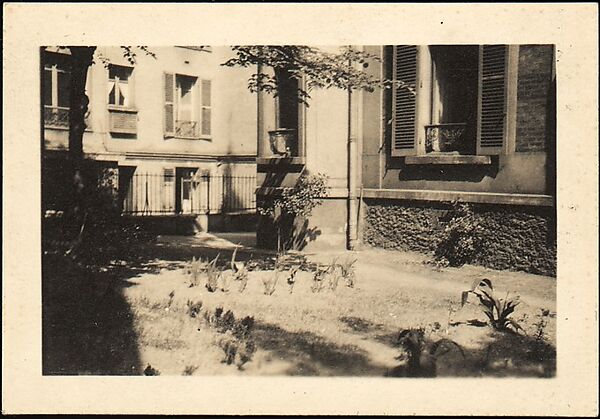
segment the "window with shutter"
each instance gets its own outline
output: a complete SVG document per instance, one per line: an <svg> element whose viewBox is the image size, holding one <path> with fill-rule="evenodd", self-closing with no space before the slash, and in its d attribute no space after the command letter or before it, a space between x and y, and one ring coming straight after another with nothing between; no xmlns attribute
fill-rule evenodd
<svg viewBox="0 0 600 419"><path fill-rule="evenodd" d="M484 45L480 46L479 63L478 127L477 140L477 154L488 155L498 154L502 152L505 141L507 118L506 82L507 70L507 45Z"/></svg>
<svg viewBox="0 0 600 419"><path fill-rule="evenodd" d="M391 74L395 83L392 93L391 155L398 156L430 155L435 156L462 155L491 155L503 153L510 137L514 118L508 116L516 104L513 92L516 79L514 49L509 56L509 47L505 45L438 45L422 46L401 45L392 47L392 67ZM417 158L410 160L412 164L420 164L429 160ZM414 87L414 91L400 87L403 83Z"/></svg>
<svg viewBox="0 0 600 419"><path fill-rule="evenodd" d="M174 74L170 73L164 73L164 91L165 105L164 124L165 136L174 136L175 132L175 102L174 104L175 96L175 78Z"/></svg>
<svg viewBox="0 0 600 419"><path fill-rule="evenodd" d="M404 156L416 154L416 109L417 99L414 88L417 83L417 64L418 54L416 45L399 45L393 47L393 80L396 82L401 82L413 87L413 91L395 84L392 93L393 97L392 118L393 122L392 127L392 156Z"/></svg>

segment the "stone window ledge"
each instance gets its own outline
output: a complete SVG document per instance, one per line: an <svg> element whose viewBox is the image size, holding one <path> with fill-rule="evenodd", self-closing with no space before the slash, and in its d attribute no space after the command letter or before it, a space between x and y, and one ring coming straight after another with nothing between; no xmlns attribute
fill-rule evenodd
<svg viewBox="0 0 600 419"><path fill-rule="evenodd" d="M487 165L491 164L491 160L490 156L462 155L425 155L421 156L407 156L405 159L405 164L410 165Z"/></svg>
<svg viewBox="0 0 600 419"><path fill-rule="evenodd" d="M255 162L260 165L303 165L307 162L305 157L258 157Z"/></svg>

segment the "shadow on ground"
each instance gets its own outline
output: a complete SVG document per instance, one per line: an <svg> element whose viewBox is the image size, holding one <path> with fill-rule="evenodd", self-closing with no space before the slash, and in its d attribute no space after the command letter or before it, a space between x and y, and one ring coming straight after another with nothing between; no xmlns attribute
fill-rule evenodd
<svg viewBox="0 0 600 419"><path fill-rule="evenodd" d="M276 325L268 323L258 323L253 332L253 336L258 347L271 352L274 357L287 361L293 361L293 365L285 372L286 375L321 376L382 376L387 368L371 363L367 352L355 346L334 344L323 337L307 331L297 332L290 332Z"/></svg>
<svg viewBox="0 0 600 419"><path fill-rule="evenodd" d="M436 366L436 376L509 377L527 377L550 378L556 375L556 350L554 346L541 339L508 331L493 331L486 328L480 339L470 348L454 346L455 342L450 345L440 345L441 342L448 343L448 339L441 331L425 337L422 343L423 351L419 355L422 370L428 367L426 363L433 359ZM351 332L394 348L398 348L401 354L404 348L399 343L400 330L394 331L384 325L357 317L340 317L340 322ZM401 362L397 367L386 372L387 377L420 377L424 371L408 371L406 363ZM456 325L465 328L482 328L480 323L466 323ZM435 349L446 346L444 350Z"/></svg>

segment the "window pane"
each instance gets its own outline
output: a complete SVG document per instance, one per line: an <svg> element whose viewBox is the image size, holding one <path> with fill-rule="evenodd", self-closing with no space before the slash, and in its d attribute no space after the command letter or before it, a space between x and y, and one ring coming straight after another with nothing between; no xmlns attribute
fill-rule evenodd
<svg viewBox="0 0 600 419"><path fill-rule="evenodd" d="M194 87L196 79L194 78L182 76L177 76L178 94L178 121L193 121L193 97Z"/></svg>
<svg viewBox="0 0 600 419"><path fill-rule="evenodd" d="M109 79L114 79L117 77L122 81L126 83L128 82L130 75L131 77L132 71L133 69L129 67L118 66L114 65L110 65L109 68Z"/></svg>
<svg viewBox="0 0 600 419"><path fill-rule="evenodd" d="M116 87L114 81L110 81L109 79L109 82L107 86L108 87L109 97L109 104L114 105L116 104L115 100L115 96L116 92L115 93Z"/></svg>
<svg viewBox="0 0 600 419"><path fill-rule="evenodd" d="M70 78L70 75L71 74L59 71L57 75L58 75L58 107L69 107Z"/></svg>
<svg viewBox="0 0 600 419"><path fill-rule="evenodd" d="M52 106L52 74L51 70L44 70L43 73L42 87L43 95L43 104L47 106Z"/></svg>

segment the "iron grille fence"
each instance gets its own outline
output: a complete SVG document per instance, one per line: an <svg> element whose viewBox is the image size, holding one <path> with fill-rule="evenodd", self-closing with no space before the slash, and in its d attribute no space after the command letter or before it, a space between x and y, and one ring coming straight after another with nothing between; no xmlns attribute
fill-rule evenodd
<svg viewBox="0 0 600 419"><path fill-rule="evenodd" d="M244 212L254 212L256 208L256 175L243 176L196 174L193 170L187 169L180 170L166 170L161 174L148 173L138 174L119 173L119 196L123 213L135 215L201 214L214 214Z"/></svg>

